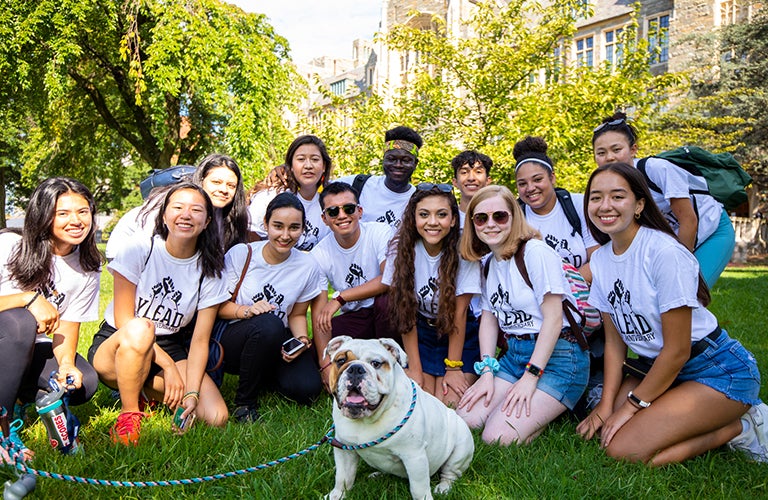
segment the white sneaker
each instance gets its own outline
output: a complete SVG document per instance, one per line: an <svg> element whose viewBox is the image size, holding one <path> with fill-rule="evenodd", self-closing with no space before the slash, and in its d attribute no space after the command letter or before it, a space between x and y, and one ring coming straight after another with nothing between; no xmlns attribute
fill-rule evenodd
<svg viewBox="0 0 768 500"><path fill-rule="evenodd" d="M758 462L768 462L768 405L761 403L762 404L752 406L740 419L747 428L735 438L729 441L728 445L731 449L740 450L746 453L754 460Z"/></svg>

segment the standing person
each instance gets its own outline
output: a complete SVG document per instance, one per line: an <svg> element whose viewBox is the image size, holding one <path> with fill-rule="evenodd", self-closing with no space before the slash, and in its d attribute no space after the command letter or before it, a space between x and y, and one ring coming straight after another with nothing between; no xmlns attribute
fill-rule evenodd
<svg viewBox="0 0 768 500"><path fill-rule="evenodd" d="M90 400L99 385L95 369L76 353L81 322L97 320L101 256L95 244L93 217L96 209L93 197L87 188L78 181L63 177L55 177L43 181L32 194L26 211L22 236L10 231L0 234L0 344L0 371L3 380L0 386L0 407L11 412L17 399L25 403L34 401L39 390L47 390L50 373L56 372L58 384L72 388L70 404L78 405Z"/></svg>
<svg viewBox="0 0 768 500"><path fill-rule="evenodd" d="M538 232L526 223L519 205L510 190L502 186L488 186L475 194L468 208L469 223L465 226L461 243L462 256L471 261L478 261L490 251L487 276L483 285L483 308L479 335L481 359L474 367L479 378L464 394L459 404L458 413L472 428L484 427L482 437L485 442L506 445L528 443L542 432L546 425L567 409L572 409L584 391L589 373L589 355L579 347L563 313L562 301L567 300L576 305L558 254L542 241ZM507 340L508 350L500 360L495 360L496 344L500 328ZM532 286L528 286L515 261L515 254L520 251Z"/></svg>
<svg viewBox="0 0 768 500"><path fill-rule="evenodd" d="M656 206L642 174L627 163L609 163L601 166L592 174L587 185L589 228L596 240L604 244L592 255L593 282L589 301L603 313L606 335L605 358L605 377L602 400L577 429L585 438L591 438L599 431L601 443L610 457L658 465L680 462L727 443L746 451L759 461L768 461L768 407L759 400L760 376L754 357L718 325L717 318L706 309L710 294L699 277L698 263L679 241ZM621 374L628 347L638 354L647 374L644 378Z"/></svg>
<svg viewBox="0 0 768 500"><path fill-rule="evenodd" d="M470 202L475 193L480 189L490 184L491 180L490 174L493 163L492 159L486 155L472 150L467 150L462 152L452 159L451 163L454 173L453 186L460 191L459 212L459 229L463 228L465 223L465 215Z"/></svg>
<svg viewBox="0 0 768 500"><path fill-rule="evenodd" d="M367 174L352 175L343 177L337 180L352 185L359 194L359 204L366 208L362 219L365 223L374 221L385 223L395 229L400 225L403 211L415 189L411 182L411 178L418 163L418 153L423 144L421 136L411 128L403 126L398 126L385 132L385 142L382 163L384 175L371 176Z"/></svg>
<svg viewBox="0 0 768 500"><path fill-rule="evenodd" d="M184 182L171 186L163 199L155 223L155 237L136 239L121 249L108 267L114 278L114 299L107 308L104 320L87 353L103 384L119 391L122 410L110 433L114 442L129 445L138 445L145 400L143 390L151 398L161 400L171 409L184 407L183 418L193 415L214 426L223 426L228 418L227 408L215 384L205 372L211 331L219 305L228 298L223 278L224 258L219 232L213 224L214 208L206 192L196 184Z"/></svg>
<svg viewBox="0 0 768 500"><path fill-rule="evenodd" d="M235 244L247 241L248 227L248 210L243 184L241 172L236 162L230 156L219 154L212 154L205 157L198 166L191 180L202 187L211 199L214 207L214 226L220 233L220 238L225 252ZM115 226L107 243L105 254L108 260L114 259L121 247L139 235L149 237L153 234L155 221L160 206L169 187L155 188L144 204L125 213Z"/></svg>
<svg viewBox="0 0 768 500"><path fill-rule="evenodd" d="M701 272L709 288L714 285L731 258L735 245L735 233L727 213L722 205L710 195L697 193L692 191L709 191L706 182L701 178L693 175L662 158L648 157L646 164L646 173L649 179L659 187L661 192L651 191L654 201L680 240L695 256L699 263ZM606 119L594 129L592 140L595 160L598 166L616 162L621 162L637 166L636 154L638 149L636 129L628 122L625 113L618 112Z"/></svg>
<svg viewBox="0 0 768 500"><path fill-rule="evenodd" d="M359 222L365 212L358 202L357 192L347 183L335 182L328 185L321 194L320 201L323 212L323 219L332 231L311 252L321 275L321 289L327 291L320 294L312 304L313 333L323 380L327 382L329 364L324 352L327 343L333 337L347 335L356 338L380 338L393 336L387 325L388 310L385 299L387 287L380 282L386 261L387 248L391 235L391 228L385 224L374 222ZM327 296L328 284L335 290L330 301Z"/></svg>
<svg viewBox="0 0 768 500"><path fill-rule="evenodd" d="M590 256L599 246L588 231L583 210L583 194L571 193L563 189L556 190L556 179L552 160L547 154L547 145L545 140L540 137L527 136L515 144L513 154L516 160L515 175L517 188L527 222L541 233L545 242L558 252L561 257L578 269L587 282L591 281L588 264Z"/></svg>
<svg viewBox="0 0 768 500"><path fill-rule="evenodd" d="M460 232L458 221L459 210L450 184L421 183L405 208L402 223L391 243L382 283L389 286L389 302L398 306L391 309L391 325L393 330L401 334L408 359L408 373L419 385L449 406L455 407L466 389L477 379L473 369L474 363L480 359L476 319L467 312L473 294L480 294L480 265L476 262L469 262L461 258L458 247Z"/></svg>
<svg viewBox="0 0 768 500"><path fill-rule="evenodd" d="M258 183L251 191L249 210L250 218L250 231L254 240L263 240L267 238L267 229L263 222L267 205L278 193L286 191L296 195L304 207L306 222L302 236L297 242L297 249L307 251L311 250L330 231L322 219L322 211L319 201L320 191L330 180L333 168L332 160L323 141L314 135L304 135L296 138L289 147L285 156L285 164L277 168L277 176L284 175L284 187L269 187L266 182Z"/></svg>
<svg viewBox="0 0 768 500"><path fill-rule="evenodd" d="M308 351L311 345L308 335L307 313L310 302L321 293L319 272L311 256L296 249L296 243L304 234L305 213L303 203L293 193L285 192L279 194L269 202L264 218L267 235L266 241L234 246L226 255L226 280L230 294L234 291L241 276L245 277L234 301L224 302L219 311L220 318L232 320L222 336L221 342L224 350L224 371L239 375L233 415L239 422L252 423L258 420L258 394L266 388L273 387L282 395L301 404L310 405L323 389L315 361ZM300 341L296 351L289 354L281 346L291 338Z"/></svg>

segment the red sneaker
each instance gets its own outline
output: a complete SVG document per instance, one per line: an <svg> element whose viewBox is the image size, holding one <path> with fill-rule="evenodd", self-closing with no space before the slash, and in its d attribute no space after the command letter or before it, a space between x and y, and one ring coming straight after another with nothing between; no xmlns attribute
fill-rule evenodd
<svg viewBox="0 0 768 500"><path fill-rule="evenodd" d="M138 403L139 407L139 411L145 414L145 416L149 416L153 414L155 410L158 405L158 401L153 399L148 398L148 397L142 389L139 395L139 399Z"/></svg>
<svg viewBox="0 0 768 500"><path fill-rule="evenodd" d="M147 416L141 412L124 412L119 415L115 424L110 430L110 435L113 442L129 446L137 446L139 438L141 425L141 420Z"/></svg>

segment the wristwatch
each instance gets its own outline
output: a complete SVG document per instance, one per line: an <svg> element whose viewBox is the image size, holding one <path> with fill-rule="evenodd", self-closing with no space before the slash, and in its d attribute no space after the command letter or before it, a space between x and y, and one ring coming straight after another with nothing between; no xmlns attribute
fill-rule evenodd
<svg viewBox="0 0 768 500"><path fill-rule="evenodd" d="M336 291L331 295L332 300L336 300L341 306L344 306L347 302L341 295L341 291Z"/></svg>

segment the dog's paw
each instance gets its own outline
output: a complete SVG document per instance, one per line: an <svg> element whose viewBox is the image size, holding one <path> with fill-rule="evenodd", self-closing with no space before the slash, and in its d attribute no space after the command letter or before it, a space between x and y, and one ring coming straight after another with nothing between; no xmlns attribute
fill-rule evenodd
<svg viewBox="0 0 768 500"><path fill-rule="evenodd" d="M333 489L329 494L324 497L325 500L341 500L344 498L345 494L344 490L340 489Z"/></svg>
<svg viewBox="0 0 768 500"><path fill-rule="evenodd" d="M434 493L436 494L443 495L447 494L450 490L452 486L453 481L441 480L434 488Z"/></svg>

